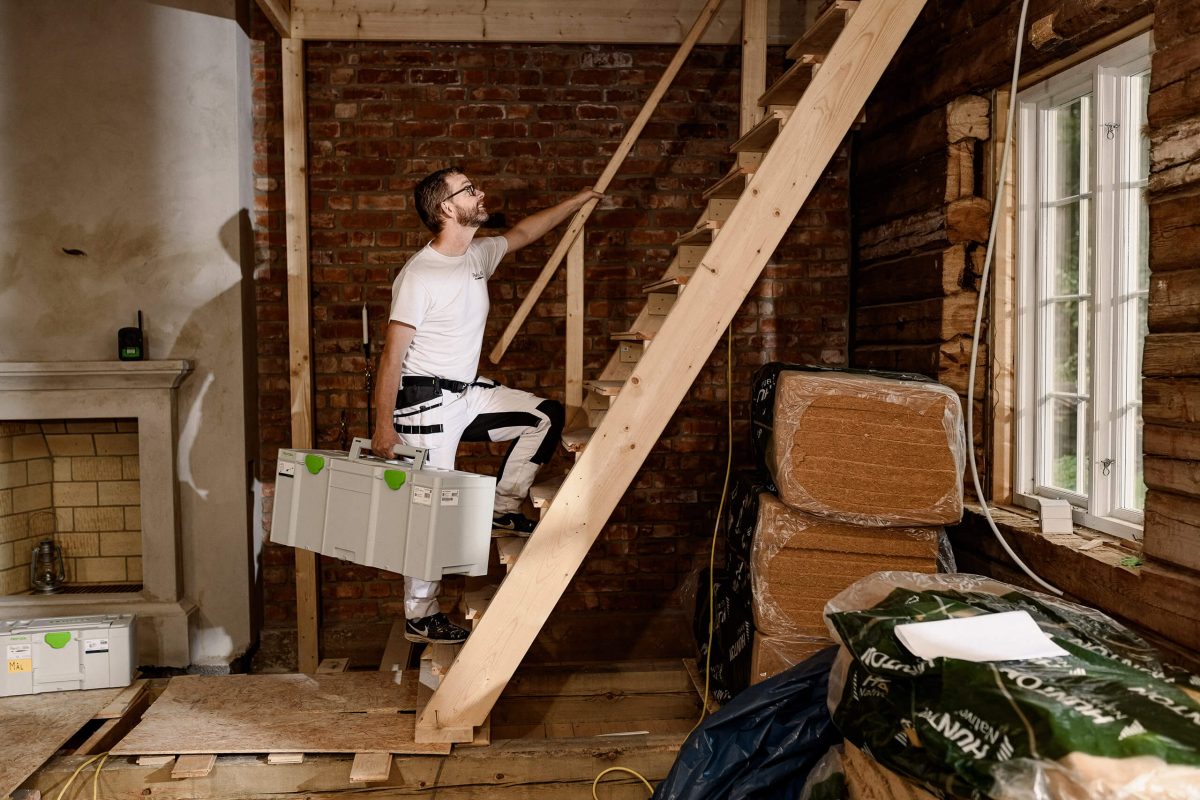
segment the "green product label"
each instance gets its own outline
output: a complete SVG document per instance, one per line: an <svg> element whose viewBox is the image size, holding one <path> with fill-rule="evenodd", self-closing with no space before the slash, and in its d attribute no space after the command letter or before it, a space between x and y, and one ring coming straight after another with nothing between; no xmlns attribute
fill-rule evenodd
<svg viewBox="0 0 1200 800"><path fill-rule="evenodd" d="M400 470L389 469L384 471L384 479L389 488L393 490L398 490L403 486L406 480L406 473Z"/></svg>
<svg viewBox="0 0 1200 800"><path fill-rule="evenodd" d="M325 462L324 457L316 454L307 454L305 457L305 463L306 467L311 474L316 475L323 469Z"/></svg>
<svg viewBox="0 0 1200 800"><path fill-rule="evenodd" d="M45 634L44 638L46 643L51 647L55 649L61 649L67 645L71 640L71 633L66 631L60 632L53 632Z"/></svg>

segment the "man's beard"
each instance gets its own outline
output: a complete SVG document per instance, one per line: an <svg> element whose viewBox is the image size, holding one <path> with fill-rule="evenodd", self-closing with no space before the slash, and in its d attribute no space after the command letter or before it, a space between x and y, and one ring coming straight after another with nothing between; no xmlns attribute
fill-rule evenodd
<svg viewBox="0 0 1200 800"><path fill-rule="evenodd" d="M470 211L465 211L455 206L455 220L460 226L478 228L488 221L489 215L487 211L481 208L477 205Z"/></svg>

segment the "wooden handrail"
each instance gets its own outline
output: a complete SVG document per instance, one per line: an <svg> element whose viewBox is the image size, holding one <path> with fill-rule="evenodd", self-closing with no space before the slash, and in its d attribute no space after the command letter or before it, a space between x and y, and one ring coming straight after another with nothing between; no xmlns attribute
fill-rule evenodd
<svg viewBox="0 0 1200 800"><path fill-rule="evenodd" d="M677 52L648 98L645 104L594 186L596 191L604 192L636 142L649 119L693 48L715 16L723 0L708 0ZM489 356L491 363L499 362L575 240L579 235L597 202L591 200L576 213L545 266Z"/></svg>

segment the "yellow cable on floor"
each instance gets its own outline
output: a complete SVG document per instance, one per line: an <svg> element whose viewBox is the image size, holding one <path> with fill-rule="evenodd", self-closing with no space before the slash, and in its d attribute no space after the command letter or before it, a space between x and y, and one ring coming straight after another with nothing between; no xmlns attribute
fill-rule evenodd
<svg viewBox="0 0 1200 800"><path fill-rule="evenodd" d="M639 773L631 769L617 766L608 768L598 774L593 783L592 790L592 794L593 800L599 800L596 791L599 782L603 776L611 772L617 771L629 773L639 779L651 794L653 794L653 788L647 780Z"/></svg>
<svg viewBox="0 0 1200 800"><path fill-rule="evenodd" d="M93 781L93 800L97 800L98 796L98 780L100 771L110 754L107 752L93 756L78 767L60 790L55 800L61 800L74 781L82 771L85 768L94 762L99 761L94 774Z"/></svg>

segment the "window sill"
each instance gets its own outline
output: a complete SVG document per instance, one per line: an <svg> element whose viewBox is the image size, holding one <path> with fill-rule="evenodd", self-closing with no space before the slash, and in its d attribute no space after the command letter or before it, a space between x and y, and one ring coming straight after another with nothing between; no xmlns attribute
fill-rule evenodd
<svg viewBox="0 0 1200 800"><path fill-rule="evenodd" d="M1141 543L1081 525L1076 522L1071 533L1042 533L1038 513L1021 506L989 506L993 518L1002 534L1038 537L1057 547L1067 548L1100 562L1136 573L1136 568L1120 564L1120 560L1133 556L1141 557ZM969 500L964 503L964 521L970 519L980 526L987 526L981 506L975 501Z"/></svg>
<svg viewBox="0 0 1200 800"><path fill-rule="evenodd" d="M1121 560L1140 554L1136 543L1077 526L1071 534L1041 534L1039 519L1029 510L1009 507L991 508L998 528L1015 553L1043 580L1063 591L1067 599L1098 609L1125 623L1162 649L1169 660L1195 670L1200 670L1200 585L1200 574L1152 559L1138 566L1122 565ZM1011 584L1044 592L1014 564L993 536L977 503L967 502L962 523L947 528L960 572L986 575Z"/></svg>

